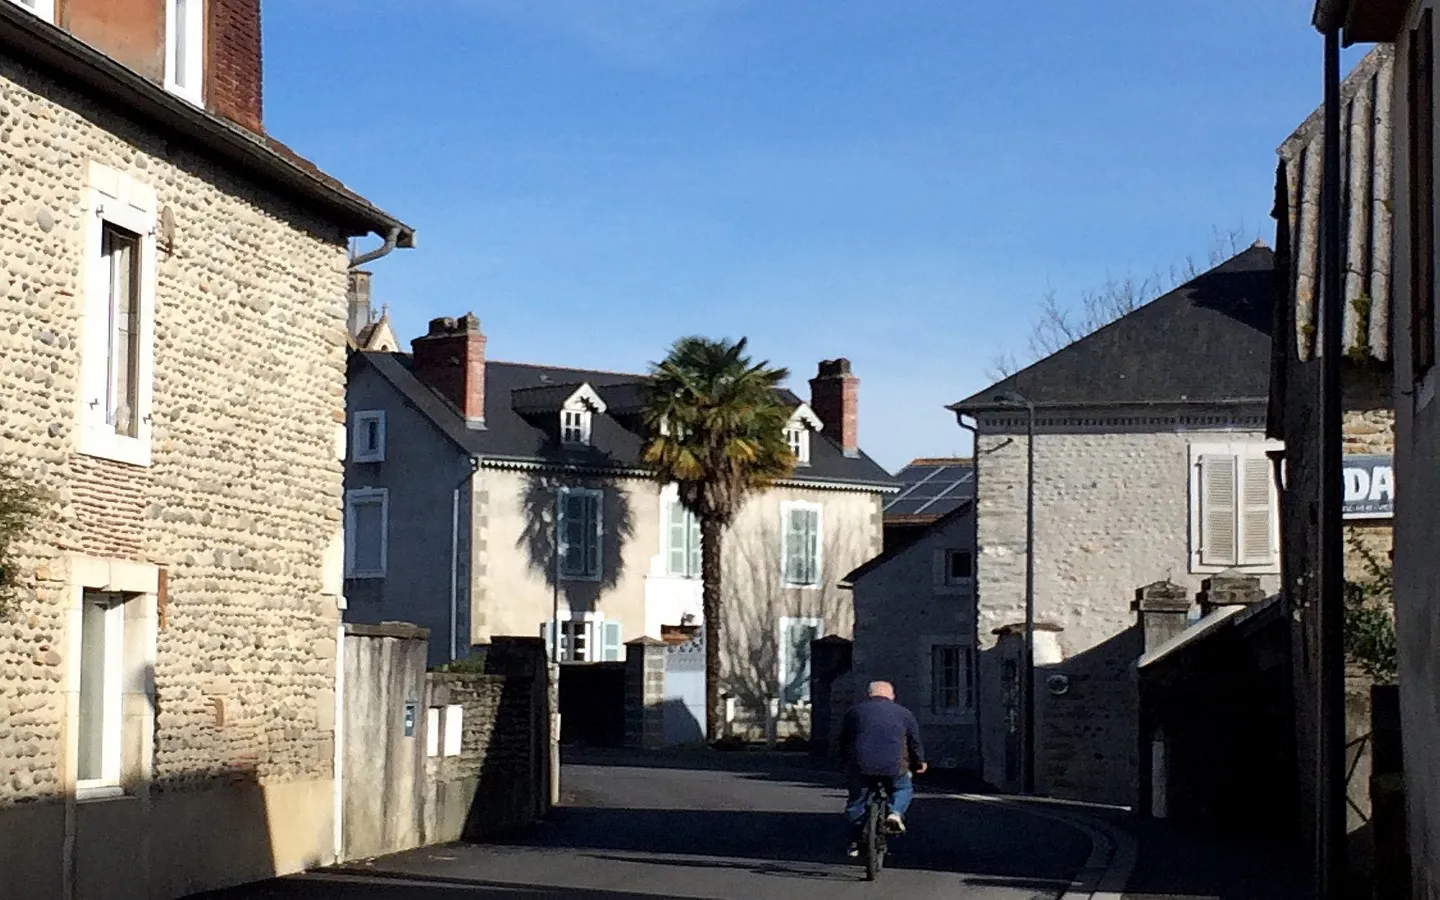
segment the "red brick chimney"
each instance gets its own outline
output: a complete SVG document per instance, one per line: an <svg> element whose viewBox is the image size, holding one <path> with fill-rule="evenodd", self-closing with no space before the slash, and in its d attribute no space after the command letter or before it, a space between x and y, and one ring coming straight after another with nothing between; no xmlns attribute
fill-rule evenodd
<svg viewBox="0 0 1440 900"><path fill-rule="evenodd" d="M263 68L260 0L209 0L208 44L209 50L206 66L205 102L211 110L257 133L263 133L262 72Z"/></svg>
<svg viewBox="0 0 1440 900"><path fill-rule="evenodd" d="M858 377L851 374L849 359L842 358L820 362L816 378L810 379L811 397L811 408L824 425L824 432L832 436L840 445L847 456L858 456Z"/></svg>
<svg viewBox="0 0 1440 900"><path fill-rule="evenodd" d="M428 334L412 341L413 374L452 402L471 426L483 425L485 414L485 357L486 339L474 314L468 313L459 319L448 317L431 319Z"/></svg>

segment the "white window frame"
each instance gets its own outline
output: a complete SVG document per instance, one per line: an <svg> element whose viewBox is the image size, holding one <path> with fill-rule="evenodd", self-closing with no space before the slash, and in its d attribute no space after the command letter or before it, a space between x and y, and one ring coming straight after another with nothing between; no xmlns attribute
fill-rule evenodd
<svg viewBox="0 0 1440 900"><path fill-rule="evenodd" d="M384 410L365 410L356 412L354 419L354 434L352 442L353 452L352 462L360 463L384 462L386 456L386 419ZM364 450L363 436L365 427L372 424L376 426L377 436L376 448L373 452Z"/></svg>
<svg viewBox="0 0 1440 900"><path fill-rule="evenodd" d="M75 797L82 802L124 796L127 782L144 785L152 778L154 750L154 672L157 655L159 568L150 564L73 555L66 557L68 601L65 644L66 720L65 758ZM91 591L118 595L122 600L105 613L106 647L103 678L105 697L101 777L82 780L78 778L80 745L79 729L83 615L86 593ZM146 700L135 715L126 715L127 695L139 695ZM127 767L126 752L138 754L130 759Z"/></svg>
<svg viewBox="0 0 1440 900"><path fill-rule="evenodd" d="M780 563L782 584L787 588L809 590L816 590L820 588L823 575L823 553L824 531L823 508L821 504L809 501L786 501L781 504L780 543L781 559ZM814 581L802 582L792 579L788 541L791 516L794 511L813 511L815 516Z"/></svg>
<svg viewBox="0 0 1440 900"><path fill-rule="evenodd" d="M206 48L205 37L206 0L165 0L166 27L165 32L165 88L172 93L197 105L203 105ZM182 37L188 52L182 86L176 58ZM177 25L178 8L183 4L187 8L187 15L183 35Z"/></svg>
<svg viewBox="0 0 1440 900"><path fill-rule="evenodd" d="M601 580L604 569L604 491L600 489L572 487L561 487L558 493L557 526L554 538L559 562L556 567L561 581L597 582ZM567 571L565 563L569 544L565 541L566 526L563 512L568 504L566 500L571 494L591 497L594 503L595 515L594 537L596 542L594 572L577 572Z"/></svg>
<svg viewBox="0 0 1440 900"><path fill-rule="evenodd" d="M592 412L584 407L566 406L560 411L560 432L562 444L569 446L587 446L591 443L592 421Z"/></svg>
<svg viewBox="0 0 1440 900"><path fill-rule="evenodd" d="M157 276L155 230L157 203L153 188L111 168L91 163L82 231L85 247L83 254L80 389L77 399L77 452L141 467L152 465L155 297ZM111 321L110 270L102 253L106 224L136 235L139 271L137 299L136 436L118 434L108 421L105 400L109 390Z"/></svg>
<svg viewBox="0 0 1440 900"><path fill-rule="evenodd" d="M797 465L806 466L810 465L810 440L809 430L803 425L786 427L785 435L788 446L797 459Z"/></svg>
<svg viewBox="0 0 1440 900"><path fill-rule="evenodd" d="M1192 574L1213 574L1233 570L1256 575L1278 575L1280 571L1280 532L1279 493L1274 482L1273 465L1267 454L1283 448L1283 443L1274 441L1193 442L1189 447L1189 528L1190 570ZM1205 531L1203 489L1201 467L1202 457L1233 457L1236 461L1236 540L1235 557L1231 563L1206 562L1203 541ZM1266 464L1270 517L1270 554L1265 563L1241 563L1239 559L1243 542L1240 509L1243 496L1243 476L1244 462L1262 459Z"/></svg>
<svg viewBox="0 0 1440 900"><path fill-rule="evenodd" d="M793 662L790 643L786 638L791 627L795 625L814 627L817 638L825 636L823 617L813 616L781 616L778 621L777 634L777 684L781 704L786 706L801 707L810 705L809 677L806 678L803 698L796 701L785 701L783 694ZM813 657L805 663L813 676Z"/></svg>
<svg viewBox="0 0 1440 900"><path fill-rule="evenodd" d="M668 577L694 580L702 577L703 557L701 547L701 532L699 520L676 496L669 496L662 500L662 551L664 558L664 571ZM674 536L672 517L677 509L683 510L686 517L686 540L689 541L693 533L694 547L686 547L686 571L677 572L673 566Z"/></svg>
<svg viewBox="0 0 1440 900"><path fill-rule="evenodd" d="M385 578L388 570L388 488L360 488L346 491L345 496L345 578L352 579ZM377 504L380 508L380 563L377 569L357 569L355 559L356 539L355 506Z"/></svg>
<svg viewBox="0 0 1440 900"><path fill-rule="evenodd" d="M10 0L17 6L28 11L45 21L53 24L55 16L55 0L18 0Z"/></svg>
<svg viewBox="0 0 1440 900"><path fill-rule="evenodd" d="M948 634L944 635L922 635L919 640L919 651L918 667L923 701L918 697L913 708L917 709L917 717L921 722L940 723L968 722L974 720L977 697L976 670L976 650L972 637L967 634ZM936 650L942 647L953 647L961 649L962 697L962 706L940 710L935 707L936 685L934 665Z"/></svg>
<svg viewBox="0 0 1440 900"><path fill-rule="evenodd" d="M623 629L619 620L609 619L601 612L573 612L563 609L558 620L547 620L541 624L541 636L545 643L547 658L554 653L554 637L551 628L560 627L560 662L580 662L625 661ZM566 632L583 632L585 653L583 657L578 655L574 648L574 634ZM613 644L607 638L613 634L615 639L613 643L614 655L607 652Z"/></svg>

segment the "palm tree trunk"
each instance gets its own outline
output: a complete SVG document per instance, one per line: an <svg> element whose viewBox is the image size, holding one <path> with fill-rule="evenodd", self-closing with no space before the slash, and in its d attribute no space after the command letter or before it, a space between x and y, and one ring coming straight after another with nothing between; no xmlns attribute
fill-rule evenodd
<svg viewBox="0 0 1440 900"><path fill-rule="evenodd" d="M722 573L721 560L723 525L718 521L706 518L701 520L702 580L702 607L704 620L707 740L712 743L720 739L724 730L724 712L721 697L721 621Z"/></svg>

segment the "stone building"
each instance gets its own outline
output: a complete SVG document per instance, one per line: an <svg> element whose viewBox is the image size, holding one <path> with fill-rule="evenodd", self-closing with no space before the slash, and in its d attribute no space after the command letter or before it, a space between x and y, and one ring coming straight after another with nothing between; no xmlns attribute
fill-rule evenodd
<svg viewBox="0 0 1440 900"><path fill-rule="evenodd" d="M432 663L455 659L499 636L545 636L566 663L623 660L625 643L645 636L661 639L669 626L702 624L699 524L677 501L674 486L660 486L641 465L641 375L497 361L487 356L487 339L474 315L431 321L429 333L412 341L412 353L354 352L351 357L347 405L352 432L346 478L348 621L405 620L430 628ZM808 721L810 640L829 634L850 637L853 620L851 597L840 585L843 575L881 551L881 499L898 487L858 446L858 382L845 359L823 362L811 386L811 403L784 392L794 411L787 434L801 461L791 478L752 498L725 537L727 627L722 635L726 688L738 698L740 719L759 720L772 697L779 700L782 720Z"/></svg>
<svg viewBox="0 0 1440 900"><path fill-rule="evenodd" d="M1036 789L1053 796L1126 804L1135 802L1137 761L1134 665L1143 645L1130 607L1138 586L1169 580L1193 597L1206 576L1230 570L1261 577L1267 591L1278 586L1279 565L1276 491L1265 428L1274 279L1271 250L1257 245L1135 311L950 408L976 431L978 703L984 778L1005 789L1018 789L1023 777L1023 629L1026 598L1027 400L1034 409Z"/></svg>
<svg viewBox="0 0 1440 900"><path fill-rule="evenodd" d="M1390 565L1396 485L1393 466L1395 410L1392 279L1395 215L1392 205L1394 51L1390 45L1373 47L1341 83L1341 153L1344 160L1343 321L1341 373L1345 491L1345 578L1356 582L1371 579L1373 565ZM1296 753L1301 772L1315 771L1321 713L1318 605L1320 530L1314 511L1320 483L1320 361L1319 322L1321 271L1320 201L1323 149L1323 109L1316 109L1278 148L1275 216L1277 224L1276 268L1281 294L1275 308L1268 435L1284 444L1285 488L1282 498L1282 564L1285 593L1294 612ZM1347 731L1354 758L1347 760L1349 829L1358 833L1369 819L1370 679L1352 665L1347 688ZM1313 836L1319 789L1309 783L1300 793L1302 834Z"/></svg>
<svg viewBox="0 0 1440 900"><path fill-rule="evenodd" d="M0 459L49 492L46 511L16 549L21 595L0 620L0 896L8 900L161 900L325 863L335 855L336 649L340 626L347 239L379 232L389 248L412 245L413 232L266 136L261 125L261 41L259 0L189 0L120 4L102 0L0 1L0 371Z"/></svg>

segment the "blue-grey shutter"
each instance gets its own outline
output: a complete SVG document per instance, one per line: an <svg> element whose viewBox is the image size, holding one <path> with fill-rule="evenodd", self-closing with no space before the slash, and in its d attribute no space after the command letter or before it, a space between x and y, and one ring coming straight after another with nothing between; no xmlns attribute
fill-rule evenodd
<svg viewBox="0 0 1440 900"><path fill-rule="evenodd" d="M688 577L695 578L702 577L702 547L700 523L694 514L686 510L688 550Z"/></svg>
<svg viewBox="0 0 1440 900"><path fill-rule="evenodd" d="M621 622L606 620L602 622L603 628L603 659L607 661L623 661L622 630Z"/></svg>
<svg viewBox="0 0 1440 900"><path fill-rule="evenodd" d="M682 577L688 575L687 567L688 553L688 523L685 509L679 501L671 501L668 510L667 536L668 542L667 569L669 575Z"/></svg>
<svg viewBox="0 0 1440 900"><path fill-rule="evenodd" d="M603 531L602 508L601 506L603 495L589 494L585 496L586 503L584 573L587 577L600 577L600 555L601 546L600 542Z"/></svg>
<svg viewBox="0 0 1440 900"><path fill-rule="evenodd" d="M554 659L555 624L554 620L547 620L541 624L541 635L544 641L547 658Z"/></svg>

